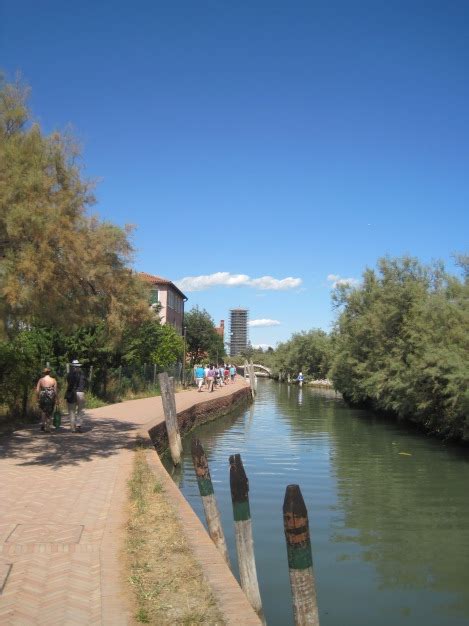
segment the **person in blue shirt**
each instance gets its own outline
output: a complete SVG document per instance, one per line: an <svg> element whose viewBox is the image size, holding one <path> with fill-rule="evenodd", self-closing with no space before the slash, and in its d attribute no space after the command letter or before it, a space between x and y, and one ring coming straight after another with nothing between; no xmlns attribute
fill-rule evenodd
<svg viewBox="0 0 469 626"><path fill-rule="evenodd" d="M204 381L205 372L204 368L200 365L196 365L194 373L195 377L196 384L198 388L198 391L201 392Z"/></svg>
<svg viewBox="0 0 469 626"><path fill-rule="evenodd" d="M300 387L302 386L304 378L302 372L301 372L298 374L297 381Z"/></svg>

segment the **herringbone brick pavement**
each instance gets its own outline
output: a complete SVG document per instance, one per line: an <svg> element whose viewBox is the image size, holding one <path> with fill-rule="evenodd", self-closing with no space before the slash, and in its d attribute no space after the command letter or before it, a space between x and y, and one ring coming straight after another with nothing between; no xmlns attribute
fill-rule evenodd
<svg viewBox="0 0 469 626"><path fill-rule="evenodd" d="M132 468L132 452L139 429L147 429L164 419L160 398L147 398L88 411L82 433L71 433L66 418L60 431L49 434L40 432L38 424L18 431L0 441L0 626L109 624L113 626L132 623L119 557L125 523L126 484ZM208 399L207 394L190 391L176 395L178 411ZM218 390L217 395L227 395L241 387L241 383Z"/></svg>

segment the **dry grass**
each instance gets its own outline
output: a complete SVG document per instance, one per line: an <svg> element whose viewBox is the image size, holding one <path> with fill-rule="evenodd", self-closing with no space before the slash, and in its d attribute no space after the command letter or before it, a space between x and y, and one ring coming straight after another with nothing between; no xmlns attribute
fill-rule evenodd
<svg viewBox="0 0 469 626"><path fill-rule="evenodd" d="M160 626L219 625L224 624L209 588L203 579L201 572L187 544L178 519L160 484L156 482L155 477L146 462L144 449L137 449L135 457L135 462L132 476L129 482L129 505L130 509L126 543L128 575L128 580L134 592L135 602L135 620L140 623L154 624Z"/></svg>

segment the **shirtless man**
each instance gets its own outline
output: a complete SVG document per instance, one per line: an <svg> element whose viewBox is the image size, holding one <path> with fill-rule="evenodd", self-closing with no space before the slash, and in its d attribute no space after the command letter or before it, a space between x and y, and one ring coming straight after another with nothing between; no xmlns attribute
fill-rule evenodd
<svg viewBox="0 0 469 626"><path fill-rule="evenodd" d="M51 369L46 367L43 371L43 375L39 380L36 387L36 393L42 414L41 421L41 430L51 432L51 427L52 417L55 407L57 399L57 380L51 376Z"/></svg>

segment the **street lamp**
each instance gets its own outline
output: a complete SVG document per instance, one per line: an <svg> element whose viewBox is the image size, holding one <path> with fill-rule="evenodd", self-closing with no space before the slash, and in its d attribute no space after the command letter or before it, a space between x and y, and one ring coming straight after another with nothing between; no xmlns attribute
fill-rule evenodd
<svg viewBox="0 0 469 626"><path fill-rule="evenodd" d="M186 331L187 327L185 326L184 325L183 332L183 365L182 376L183 388L187 387L186 386L185 372L186 358Z"/></svg>

